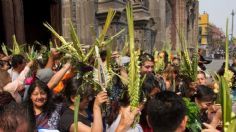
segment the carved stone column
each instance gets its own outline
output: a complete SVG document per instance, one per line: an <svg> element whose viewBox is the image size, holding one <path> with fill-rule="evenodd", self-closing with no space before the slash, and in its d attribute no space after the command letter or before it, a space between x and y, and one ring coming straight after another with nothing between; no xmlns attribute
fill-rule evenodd
<svg viewBox="0 0 236 132"><path fill-rule="evenodd" d="M12 47L12 37L15 33L17 41L21 44L25 42L25 38L24 23L23 3L22 1L23 0L1 0L2 10L3 24L5 36L5 42L8 46Z"/></svg>
<svg viewBox="0 0 236 132"><path fill-rule="evenodd" d="M112 22L107 34L107 37L114 35L114 34L119 32L122 29L127 28L127 23L125 10L126 4L123 0L98 0L98 9L96 12L96 16L98 27L98 33L102 31L102 28L105 23L106 18L108 11L109 8L113 8L116 12L116 14ZM125 34L122 34L121 36L112 42L112 49L115 50L122 50L125 42Z"/></svg>
<svg viewBox="0 0 236 132"><path fill-rule="evenodd" d="M168 17L166 12L166 0L149 0L149 10L150 14L153 19L155 23L154 28L155 31L156 29L155 44L154 43L155 47L156 48L160 50L163 46L166 40L166 23L167 17L170 18L171 20L171 17ZM170 22L170 21L168 18L168 22ZM171 10L170 13L168 15L171 14Z"/></svg>
<svg viewBox="0 0 236 132"><path fill-rule="evenodd" d="M13 35L15 31L14 22L14 15L13 4L12 0L1 0L2 9L3 17L3 24L5 35L6 44L11 47L12 47L12 35Z"/></svg>
<svg viewBox="0 0 236 132"><path fill-rule="evenodd" d="M15 33L17 40L20 44L26 43L25 42L25 35L24 20L24 14L23 1L21 0L13 0L14 15L14 19Z"/></svg>
<svg viewBox="0 0 236 132"><path fill-rule="evenodd" d="M148 7L145 7L144 3L141 1L134 1L133 6L134 21L135 35L135 41L136 47L142 49L142 50L146 50L148 52L152 52L154 45L155 39L155 35L152 34L155 34L156 30L157 29L153 28L154 24L155 24L154 21L149 12Z"/></svg>
<svg viewBox="0 0 236 132"><path fill-rule="evenodd" d="M61 1L63 0L53 0L50 5L50 10L51 22L52 28L53 26L55 30L60 34L62 33L62 3Z"/></svg>
<svg viewBox="0 0 236 132"><path fill-rule="evenodd" d="M77 0L77 1L76 5L74 5L71 7L76 6L75 10L76 10L76 14L73 13L74 11L72 11L72 18L76 21L77 32L79 36L80 40L82 44L92 44L95 40L96 35L95 37L93 34L94 31L91 31L94 30L95 30L96 33L96 29L97 27L95 25L96 21L95 14L97 9L97 5L96 0Z"/></svg>
<svg viewBox="0 0 236 132"><path fill-rule="evenodd" d="M62 5L61 9L62 15L61 14L62 19L61 17L62 21L62 34L64 38L65 36L65 39L69 39L70 38L69 29L69 21L71 17L71 3L70 1L72 0L61 0L61 5Z"/></svg>

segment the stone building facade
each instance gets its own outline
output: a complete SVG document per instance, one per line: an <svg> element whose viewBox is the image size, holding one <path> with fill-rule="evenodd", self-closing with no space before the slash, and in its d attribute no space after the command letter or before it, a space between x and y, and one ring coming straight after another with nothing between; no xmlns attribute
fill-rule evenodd
<svg viewBox="0 0 236 132"><path fill-rule="evenodd" d="M82 44L91 44L102 29L109 8L112 8L117 12L108 33L108 36L112 35L122 29L127 27L125 7L128 0L45 0L0 0L0 42L3 42L11 46L11 36L16 33L17 40L21 43L32 43L36 40L42 43L48 43L48 40L52 39L50 32L42 26L42 23L46 21L50 23L55 29L67 39L70 39L70 34L68 29L69 21L70 19L73 23L80 39ZM129 0L132 2L134 14L135 34L135 42L138 48L151 52L154 48L161 49L162 46L168 42L170 42L174 51L180 47L179 32L182 31L190 47L194 47L197 43L198 27L198 0ZM125 41L125 33L113 42L113 49L117 50L121 50Z"/></svg>

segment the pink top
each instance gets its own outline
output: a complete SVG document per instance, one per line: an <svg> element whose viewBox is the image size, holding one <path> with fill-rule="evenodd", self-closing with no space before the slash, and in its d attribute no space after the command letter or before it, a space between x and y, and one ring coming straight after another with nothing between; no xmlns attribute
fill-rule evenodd
<svg viewBox="0 0 236 132"><path fill-rule="evenodd" d="M19 93L17 92L23 89L24 80L25 80L28 73L29 73L30 69L28 66L25 66L24 70L22 71L21 72L19 76L18 75L17 79L9 83L5 86L4 85L3 90L8 92L11 93L12 97L16 100L17 103L20 103L21 101L21 97Z"/></svg>

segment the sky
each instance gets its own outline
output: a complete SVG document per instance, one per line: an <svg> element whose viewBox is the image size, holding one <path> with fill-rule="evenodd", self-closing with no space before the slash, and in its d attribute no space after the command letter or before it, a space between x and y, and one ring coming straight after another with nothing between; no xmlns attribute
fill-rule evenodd
<svg viewBox="0 0 236 132"><path fill-rule="evenodd" d="M234 20L234 38L236 35L236 0L199 0L200 7L199 8L199 13L202 14L205 10L209 15L209 21L214 24L218 27L222 28L225 33L226 25L226 19L228 16L229 20L229 34L231 34L232 26L232 15L231 15L233 8L235 13Z"/></svg>

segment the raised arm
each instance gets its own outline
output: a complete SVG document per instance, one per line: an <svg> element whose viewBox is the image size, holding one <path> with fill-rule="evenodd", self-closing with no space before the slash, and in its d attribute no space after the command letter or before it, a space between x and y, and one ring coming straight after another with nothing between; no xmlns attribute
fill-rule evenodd
<svg viewBox="0 0 236 132"><path fill-rule="evenodd" d="M50 89L52 89L56 87L57 85L61 80L67 71L70 69L71 65L70 63L67 63L54 75L53 76L48 83L49 84L47 84Z"/></svg>
<svg viewBox="0 0 236 132"><path fill-rule="evenodd" d="M103 103L108 101L108 97L106 92L103 91L99 93L98 94L96 97L93 108L93 112L94 116L92 128L91 132L103 132L102 116L101 111L101 106Z"/></svg>

